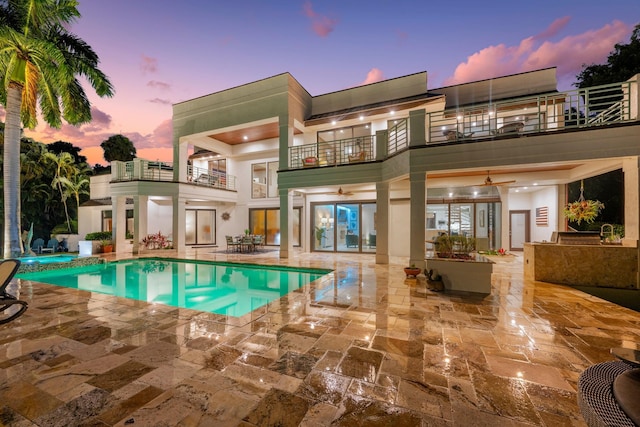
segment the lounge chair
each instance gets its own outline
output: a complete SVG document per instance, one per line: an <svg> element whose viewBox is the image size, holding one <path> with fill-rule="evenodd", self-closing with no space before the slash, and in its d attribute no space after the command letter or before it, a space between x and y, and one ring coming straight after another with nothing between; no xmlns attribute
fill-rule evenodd
<svg viewBox="0 0 640 427"><path fill-rule="evenodd" d="M20 260L8 259L0 262L0 313L2 313L2 317L0 317L0 324L4 324L16 319L25 312L28 307L28 305L26 301L19 300L14 296L6 292L7 287L16 273L20 265ZM11 313L11 308L18 308L18 311ZM8 310L8 314L4 312Z"/></svg>

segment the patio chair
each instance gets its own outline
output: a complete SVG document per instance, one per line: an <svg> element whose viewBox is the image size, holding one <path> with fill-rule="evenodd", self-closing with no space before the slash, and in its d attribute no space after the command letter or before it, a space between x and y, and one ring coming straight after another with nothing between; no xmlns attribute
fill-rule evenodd
<svg viewBox="0 0 640 427"><path fill-rule="evenodd" d="M253 252L253 251L255 247L253 239L253 237L249 235L246 235L242 237L241 244L241 250L244 251L249 252Z"/></svg>
<svg viewBox="0 0 640 427"><path fill-rule="evenodd" d="M58 240L54 238L51 238L48 242L46 246L41 249L41 252L47 252L52 253L56 252L57 249L59 244Z"/></svg>
<svg viewBox="0 0 640 427"><path fill-rule="evenodd" d="M226 236L227 250L228 253L230 249L234 251L239 251L240 247L240 242L233 240L235 239L231 236Z"/></svg>
<svg viewBox="0 0 640 427"><path fill-rule="evenodd" d="M0 313L2 313L2 317L0 319L0 324L4 324L16 319L25 312L28 307L28 305L26 301L19 300L14 296L6 292L7 287L16 273L20 265L20 261L15 259L8 259L0 262ZM18 308L18 310L11 313L11 308Z"/></svg>
<svg viewBox="0 0 640 427"><path fill-rule="evenodd" d="M44 246L44 241L42 238L38 238L36 239L35 239L32 245L32 251L37 254L41 254Z"/></svg>
<svg viewBox="0 0 640 427"><path fill-rule="evenodd" d="M254 249L257 250L263 247L264 245L264 236L262 235L254 235L253 237L253 241Z"/></svg>

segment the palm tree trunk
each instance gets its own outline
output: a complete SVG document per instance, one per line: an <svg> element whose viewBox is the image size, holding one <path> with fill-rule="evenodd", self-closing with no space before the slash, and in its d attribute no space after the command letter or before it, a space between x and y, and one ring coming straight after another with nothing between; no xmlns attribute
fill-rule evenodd
<svg viewBox="0 0 640 427"><path fill-rule="evenodd" d="M22 252L20 217L20 147L21 123L22 85L12 82L8 85L7 96L5 130L4 135L3 171L4 187L4 246L3 255L4 259L19 257Z"/></svg>

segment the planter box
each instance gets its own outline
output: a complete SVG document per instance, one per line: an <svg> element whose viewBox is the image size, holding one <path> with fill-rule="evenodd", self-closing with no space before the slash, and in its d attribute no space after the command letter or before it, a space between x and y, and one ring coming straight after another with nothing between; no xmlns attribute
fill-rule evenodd
<svg viewBox="0 0 640 427"><path fill-rule="evenodd" d="M95 254L101 253L101 241L92 241L82 240L78 242L79 248L79 256L89 256Z"/></svg>
<svg viewBox="0 0 640 427"><path fill-rule="evenodd" d="M440 275L444 284L444 290L473 292L487 294L491 293L491 279L493 266L493 262L482 256L477 256L472 260L466 260L442 258L430 258L426 260L427 266L427 270L432 269Z"/></svg>

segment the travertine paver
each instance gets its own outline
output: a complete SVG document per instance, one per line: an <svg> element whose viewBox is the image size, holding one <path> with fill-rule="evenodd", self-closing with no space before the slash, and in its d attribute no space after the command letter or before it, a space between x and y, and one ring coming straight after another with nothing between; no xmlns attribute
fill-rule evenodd
<svg viewBox="0 0 640 427"><path fill-rule="evenodd" d="M491 296L428 292L423 276L406 280L401 264L375 265L373 255L297 254L287 260L279 260L277 252L243 255L200 250L187 252L186 258L332 268L335 273L239 319L22 281L21 298L29 300L30 308L21 318L0 328L0 423L4 425L125 425L359 426L584 425L576 403L576 382L581 371L592 364L611 359L610 348L640 342L640 314L566 287L524 280L521 259L515 256L496 258Z"/></svg>

